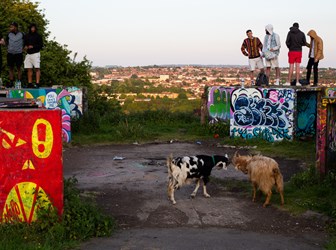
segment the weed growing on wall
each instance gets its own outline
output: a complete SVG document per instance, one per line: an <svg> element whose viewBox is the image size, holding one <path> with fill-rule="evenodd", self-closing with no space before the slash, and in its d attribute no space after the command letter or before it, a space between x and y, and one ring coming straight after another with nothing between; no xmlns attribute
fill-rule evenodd
<svg viewBox="0 0 336 250"><path fill-rule="evenodd" d="M93 201L80 195L80 191L76 187L77 181L74 177L64 181L64 212L62 218L60 219L56 210L50 207L39 211L37 221L30 224L22 223L4 224L0 224L0 248L5 246L5 249L54 249L52 250L72 248L76 246L83 240L93 237L109 236L116 227L116 223L112 218L101 213Z"/></svg>

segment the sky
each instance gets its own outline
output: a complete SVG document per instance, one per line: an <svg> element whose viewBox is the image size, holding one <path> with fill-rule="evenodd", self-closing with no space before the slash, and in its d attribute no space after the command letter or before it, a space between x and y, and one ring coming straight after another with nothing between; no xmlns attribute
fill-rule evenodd
<svg viewBox="0 0 336 250"><path fill-rule="evenodd" d="M246 36L246 30L251 29L254 36L259 37L262 43L265 35L265 27L268 23L273 25L275 33L279 34L281 43L279 61L281 67L288 67L288 51L285 42L288 31L294 22L298 22L302 31L306 34L313 28L324 41L324 59L320 61L319 67L336 67L336 33L335 29L336 19L336 1L332 0L279 0L275 1L243 0L90 0L39 0L39 5L49 22L48 29L51 34L50 38L67 45L69 50L77 52L79 61L85 56L91 61L93 66L117 65L122 66L141 66L171 64L234 65L248 65L248 59L240 52L241 45ZM308 59L308 48L304 47L303 52L302 65L306 66ZM310 38L306 36L308 43Z"/></svg>

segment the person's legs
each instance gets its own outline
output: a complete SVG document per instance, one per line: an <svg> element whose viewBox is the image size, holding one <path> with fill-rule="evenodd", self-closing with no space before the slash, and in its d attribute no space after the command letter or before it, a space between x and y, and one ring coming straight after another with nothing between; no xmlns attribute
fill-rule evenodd
<svg viewBox="0 0 336 250"><path fill-rule="evenodd" d="M279 80L280 80L280 68L278 67L275 68L276 75L276 79Z"/></svg>
<svg viewBox="0 0 336 250"><path fill-rule="evenodd" d="M314 62L313 66L314 76L314 86L317 86L318 82L318 67L319 61L315 62Z"/></svg>
<svg viewBox="0 0 336 250"><path fill-rule="evenodd" d="M15 57L15 63L17 68L18 74L18 80L21 81L22 71L21 67L22 69L23 60L23 55L22 53L20 54L16 54Z"/></svg>
<svg viewBox="0 0 336 250"><path fill-rule="evenodd" d="M290 83L291 81L292 76L294 68L294 64L289 64L289 72L287 82Z"/></svg>
<svg viewBox="0 0 336 250"><path fill-rule="evenodd" d="M308 63L306 68L307 70L306 75L306 79L308 85L310 82L311 73L312 67L314 63L314 59L313 58L309 58Z"/></svg>
<svg viewBox="0 0 336 250"><path fill-rule="evenodd" d="M27 74L28 80L28 84L32 84L33 78L33 69L31 68L27 68Z"/></svg>
<svg viewBox="0 0 336 250"><path fill-rule="evenodd" d="M41 72L39 68L37 68L35 69L36 77L36 83L38 86L40 82L40 78Z"/></svg>
<svg viewBox="0 0 336 250"><path fill-rule="evenodd" d="M299 83L300 75L300 63L296 62L295 65L296 79L296 83Z"/></svg>

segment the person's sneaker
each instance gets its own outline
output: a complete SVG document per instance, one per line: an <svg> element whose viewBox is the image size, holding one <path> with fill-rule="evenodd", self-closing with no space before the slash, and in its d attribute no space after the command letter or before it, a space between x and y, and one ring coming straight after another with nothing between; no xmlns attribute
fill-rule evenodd
<svg viewBox="0 0 336 250"><path fill-rule="evenodd" d="M301 85L302 86L304 86L309 85L309 81L308 81L305 79L300 79L299 82Z"/></svg>
<svg viewBox="0 0 336 250"><path fill-rule="evenodd" d="M276 85L280 85L279 79L276 79L275 83L273 84Z"/></svg>
<svg viewBox="0 0 336 250"><path fill-rule="evenodd" d="M291 83L287 82L282 85L284 86L291 86Z"/></svg>
<svg viewBox="0 0 336 250"><path fill-rule="evenodd" d="M33 88L37 88L35 89L39 88L39 85L38 84L33 84Z"/></svg>
<svg viewBox="0 0 336 250"><path fill-rule="evenodd" d="M27 88L33 88L33 84L32 83L28 83Z"/></svg>
<svg viewBox="0 0 336 250"><path fill-rule="evenodd" d="M255 84L254 80L251 81L251 86L254 86Z"/></svg>

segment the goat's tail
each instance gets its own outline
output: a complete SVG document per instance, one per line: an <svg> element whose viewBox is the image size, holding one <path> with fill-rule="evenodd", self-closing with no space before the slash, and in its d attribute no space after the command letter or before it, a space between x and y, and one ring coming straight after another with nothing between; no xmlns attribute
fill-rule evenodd
<svg viewBox="0 0 336 250"><path fill-rule="evenodd" d="M173 155L171 154L167 157L167 161L168 173L172 173L172 167Z"/></svg>
<svg viewBox="0 0 336 250"><path fill-rule="evenodd" d="M275 180L275 184L278 190L278 192L283 192L283 177L278 166L273 168L273 172Z"/></svg>

